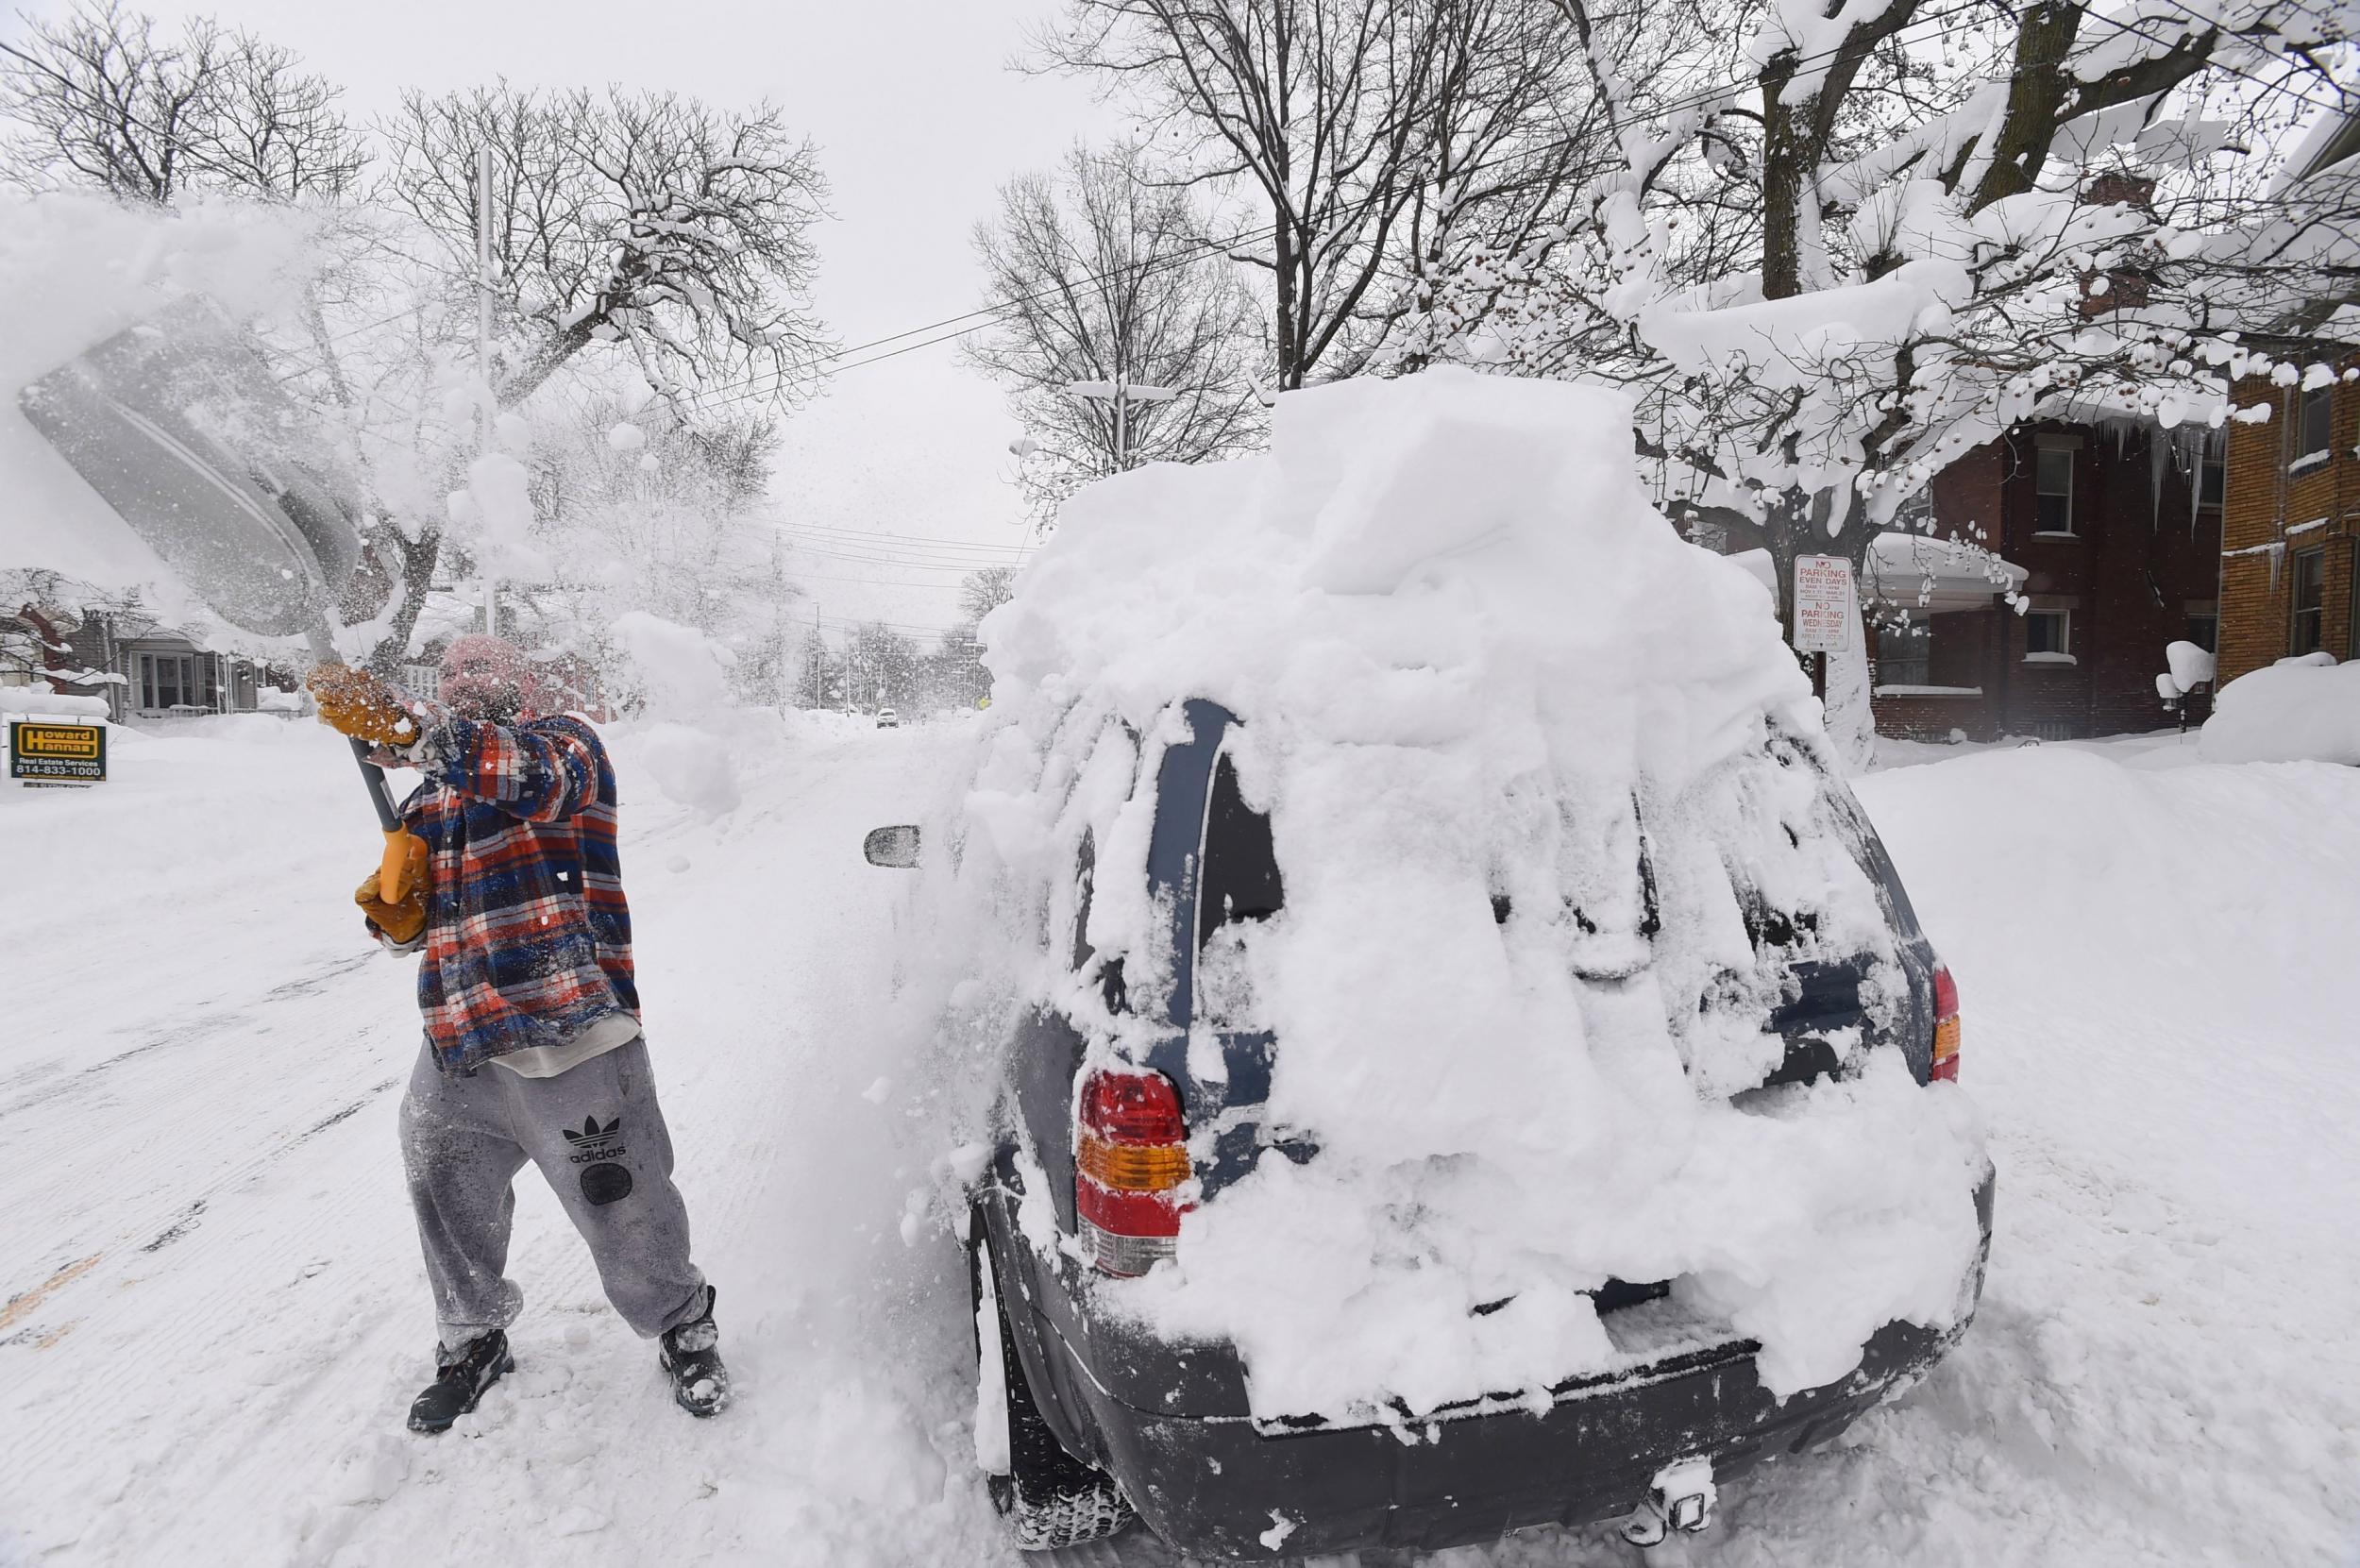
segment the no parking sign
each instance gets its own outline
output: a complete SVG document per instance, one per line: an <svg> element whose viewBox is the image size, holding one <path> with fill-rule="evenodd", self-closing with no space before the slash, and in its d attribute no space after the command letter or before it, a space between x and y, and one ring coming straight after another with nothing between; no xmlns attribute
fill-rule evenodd
<svg viewBox="0 0 2360 1568"><path fill-rule="evenodd" d="M1852 630L1858 619L1850 562L1843 557L1803 556L1795 563L1795 649L1801 652L1831 653L1844 651L1851 646Z"/></svg>

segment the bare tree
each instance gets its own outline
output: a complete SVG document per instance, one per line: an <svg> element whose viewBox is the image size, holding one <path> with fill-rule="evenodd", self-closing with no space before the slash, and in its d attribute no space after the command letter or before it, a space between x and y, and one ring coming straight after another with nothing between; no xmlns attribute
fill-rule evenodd
<svg viewBox="0 0 2360 1568"><path fill-rule="evenodd" d="M1056 177L1027 174L1003 187L1000 216L976 228L972 243L986 270L986 299L1000 314L991 331L967 339L963 359L1010 389L1012 405L1037 447L1020 480L1037 509L1047 510L1087 480L1144 462L1198 462L1255 445L1264 423L1252 377L1259 347L1259 308L1217 247L1210 247L1187 191L1148 185L1136 145L1104 152L1073 148ZM1175 389L1170 401L1088 399L1064 390L1075 381Z"/></svg>
<svg viewBox="0 0 2360 1568"><path fill-rule="evenodd" d="M992 611L1013 598L1018 568L1011 565L984 567L966 575L961 582L958 604L959 620L971 635L973 627Z"/></svg>
<svg viewBox="0 0 2360 1568"><path fill-rule="evenodd" d="M160 37L155 19L110 1L78 7L60 21L29 21L24 44L0 46L0 110L19 127L0 147L8 178L32 188L59 182L94 186L129 200L168 205L191 191L226 189L274 200L341 197L352 191L368 159L361 139L338 110L339 90L304 70L293 52L200 17L186 21L177 38Z"/></svg>
<svg viewBox="0 0 2360 1568"><path fill-rule="evenodd" d="M1474 236L1511 244L1530 238L1575 192L1583 138L1567 127L1568 84L1581 81L1566 19L1544 0L1069 0L1062 23L1037 42L1042 66L1097 74L1131 96L1155 146L1177 150L1172 177L1243 192L1252 213L1234 253L1268 273L1272 300L1272 355L1277 390L1368 369L1395 322L1424 307L1423 278Z"/></svg>
<svg viewBox="0 0 2360 1568"><path fill-rule="evenodd" d="M827 341L807 302L816 259L809 229L824 213L825 188L812 146L787 133L774 107L730 113L675 94L581 90L546 93L502 85L433 97L413 91L380 129L391 163L384 194L416 217L440 244L454 295L475 287L478 149L494 151L493 251L502 295L503 334L514 342L494 391L503 405L525 398L568 360L598 343L621 347L662 396L680 400L725 383L752 383L765 397L791 402L810 391L812 361Z"/></svg>

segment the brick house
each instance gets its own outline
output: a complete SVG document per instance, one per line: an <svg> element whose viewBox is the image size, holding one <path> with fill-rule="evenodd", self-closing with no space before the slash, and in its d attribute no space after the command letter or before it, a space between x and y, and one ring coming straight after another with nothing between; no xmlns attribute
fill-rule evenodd
<svg viewBox="0 0 2360 1568"><path fill-rule="evenodd" d="M2342 661L2354 657L2360 576L2354 569L2355 535L2360 533L2360 386L2343 379L2360 365L2360 354L2349 348L2292 343L2264 346L2298 363L2326 356L2338 377L2320 387L2281 386L2258 377L2238 383L2234 400L2240 409L2267 402L2272 413L2267 422L2232 424L2227 455L2227 498L2220 547L2221 622L2218 677L2222 683L2280 659L2324 651Z"/></svg>
<svg viewBox="0 0 2360 1568"><path fill-rule="evenodd" d="M1875 540L1861 575L1863 609L1880 629L1871 632L1873 708L1880 734L1931 740L2024 735L2061 739L2150 730L2173 721L2155 690L2168 644L2184 639L2211 650L2217 643L2224 475L2221 434L2200 428L2166 430L2148 421L2105 415L2029 422L1962 456L1915 497L1897 530ZM1715 531L1721 548L1743 549L1761 541L1741 524ZM2191 720L2207 716L2209 693L2189 700ZM2020 615L2001 596L2012 587L2030 601Z"/></svg>
<svg viewBox="0 0 2360 1568"><path fill-rule="evenodd" d="M2169 721L2154 687L2173 640L2216 647L2224 470L2218 434L2201 429L2166 430L2148 421L2102 416L2030 422L1965 455L1935 479L1917 505L1916 527L1930 512L1933 539L1976 538L2022 572L2020 591L2031 602L2020 615L2002 601L1997 586L1917 606L1924 573L1886 567L1892 549L1872 554L1864 599L1909 611L1912 626L1878 633L1874 701L1880 733L1924 738L2026 734L2063 739L2152 729Z"/></svg>

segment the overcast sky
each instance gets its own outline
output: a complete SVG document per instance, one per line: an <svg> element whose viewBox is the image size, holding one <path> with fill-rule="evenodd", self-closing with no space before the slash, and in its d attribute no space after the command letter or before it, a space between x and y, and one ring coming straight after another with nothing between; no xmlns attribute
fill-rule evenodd
<svg viewBox="0 0 2360 1568"><path fill-rule="evenodd" d="M818 147L835 217L819 230L818 312L841 343L854 346L972 310L981 295L967 236L1012 173L1049 165L1075 137L1104 138L1119 122L1078 80L1029 76L1008 69L1028 27L1051 14L1056 0L936 0L930 4L797 0L409 0L365 7L304 0L129 0L162 17L199 11L285 43L346 90L349 109L365 117L387 108L405 85L440 91L505 77L519 85L617 84L690 93L725 107L771 98ZM1024 538L1005 446L1020 432L997 389L958 366L948 344L843 372L823 397L794 418L773 487L782 514L801 524L1006 546ZM875 616L932 628L950 620L958 573L804 555L800 559L825 618ZM62 6L36 3L25 8L52 15Z"/></svg>

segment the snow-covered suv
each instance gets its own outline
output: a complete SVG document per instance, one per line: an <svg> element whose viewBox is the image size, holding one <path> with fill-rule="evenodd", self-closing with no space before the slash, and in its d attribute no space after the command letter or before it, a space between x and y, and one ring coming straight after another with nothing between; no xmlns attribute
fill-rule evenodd
<svg viewBox="0 0 2360 1568"><path fill-rule="evenodd" d="M1281 398L1271 459L1130 475L1083 493L989 628L996 697L979 771L925 862L952 946L969 954L960 1034L1005 1026L968 1233L980 1354L977 1454L1020 1544L1059 1546L1143 1521L1188 1556L1270 1559L1384 1545L1436 1549L1543 1524L1620 1519L1640 1543L1709 1523L1718 1479L1828 1441L1932 1366L1971 1320L1989 1243L1993 1184L1973 1109L1957 1092L1958 1002L1873 831L1836 773L1812 701L1757 583L1674 536L1638 490L1621 400L1576 387L1432 374ZM914 832L872 835L872 860L914 861Z"/></svg>

